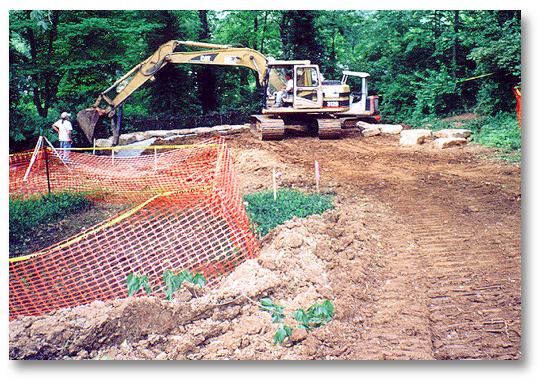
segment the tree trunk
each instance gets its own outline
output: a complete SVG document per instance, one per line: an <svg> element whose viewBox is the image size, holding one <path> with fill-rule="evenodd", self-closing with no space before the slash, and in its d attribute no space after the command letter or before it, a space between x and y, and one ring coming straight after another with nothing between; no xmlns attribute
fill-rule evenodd
<svg viewBox="0 0 544 384"><path fill-rule="evenodd" d="M457 74L458 52L458 43L459 21L459 10L455 10L454 13L454 38L452 50L452 77L454 82L455 82L457 78Z"/></svg>
<svg viewBox="0 0 544 384"><path fill-rule="evenodd" d="M216 82L215 74L210 66L204 65L198 72L197 77L200 100L203 112L206 113L215 109L217 105L215 94ZM199 13L201 27L199 37L200 41L204 41L209 40L210 34L207 17L207 11L202 9Z"/></svg>

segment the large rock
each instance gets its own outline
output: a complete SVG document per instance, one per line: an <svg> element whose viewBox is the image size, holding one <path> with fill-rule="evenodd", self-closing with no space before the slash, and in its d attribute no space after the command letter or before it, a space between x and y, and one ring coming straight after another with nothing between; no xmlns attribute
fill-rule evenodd
<svg viewBox="0 0 544 384"><path fill-rule="evenodd" d="M161 138L166 138L175 134L173 132L172 130L150 130L144 132L144 135L149 135L145 139L152 137Z"/></svg>
<svg viewBox="0 0 544 384"><path fill-rule="evenodd" d="M370 136L376 135L374 130L379 129L380 133L384 135L388 135L399 134L403 130L403 126L401 125L378 124L371 124L364 122L357 122L356 127L363 129L363 135L366 130L372 129L374 131L366 133Z"/></svg>
<svg viewBox="0 0 544 384"><path fill-rule="evenodd" d="M432 138L432 130L417 129L415 130L405 130L401 131L400 145L410 146L423 144L427 138Z"/></svg>
<svg viewBox="0 0 544 384"><path fill-rule="evenodd" d="M147 132L132 132L134 133L129 133L123 134L119 136L119 145L127 145L132 144L132 143L141 141L146 140L151 137L153 137Z"/></svg>
<svg viewBox="0 0 544 384"><path fill-rule="evenodd" d="M95 144L95 146L101 148L108 147L112 147L113 145L113 143L111 139L96 139Z"/></svg>
<svg viewBox="0 0 544 384"><path fill-rule="evenodd" d="M434 145L439 149L444 149L452 147L457 146L465 145L467 143L467 139L465 138L439 138L434 140Z"/></svg>
<svg viewBox="0 0 544 384"><path fill-rule="evenodd" d="M362 131L363 136L366 137L370 137L379 135L381 132L381 130L377 127L370 127L372 128L367 128Z"/></svg>
<svg viewBox="0 0 544 384"><path fill-rule="evenodd" d="M401 135L400 139L399 144L405 146L411 146L423 144L425 140L425 136L423 134L419 133L412 133Z"/></svg>
<svg viewBox="0 0 544 384"><path fill-rule="evenodd" d="M403 126L401 125L381 125L379 126L382 135L393 135L400 134L403 129Z"/></svg>
<svg viewBox="0 0 544 384"><path fill-rule="evenodd" d="M439 138L467 138L471 135L472 131L465 129L445 129L438 131L434 132L434 137Z"/></svg>
<svg viewBox="0 0 544 384"><path fill-rule="evenodd" d="M425 139L434 137L433 136L433 132L429 129L406 129L401 132L401 135L412 134L412 135L419 134L423 135L425 138Z"/></svg>

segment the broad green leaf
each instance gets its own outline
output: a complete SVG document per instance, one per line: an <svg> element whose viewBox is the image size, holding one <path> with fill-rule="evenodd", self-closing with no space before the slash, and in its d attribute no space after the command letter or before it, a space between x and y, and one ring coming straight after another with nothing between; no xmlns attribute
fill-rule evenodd
<svg viewBox="0 0 544 384"><path fill-rule="evenodd" d="M261 299L261 305L263 305L265 307L273 307L275 306L274 302L271 299L267 298L263 298L265 299Z"/></svg>
<svg viewBox="0 0 544 384"><path fill-rule="evenodd" d="M279 329L278 330L274 336L274 345L276 345L279 341L280 345L284 340L286 338L287 334L283 327Z"/></svg>
<svg viewBox="0 0 544 384"><path fill-rule="evenodd" d="M193 283L196 284L201 285L199 286L204 287L207 282L206 278L202 275L200 273L196 273L193 279Z"/></svg>
<svg viewBox="0 0 544 384"><path fill-rule="evenodd" d="M143 287L147 294L151 294L151 290L149 282L147 276L143 276L142 279L142 283Z"/></svg>

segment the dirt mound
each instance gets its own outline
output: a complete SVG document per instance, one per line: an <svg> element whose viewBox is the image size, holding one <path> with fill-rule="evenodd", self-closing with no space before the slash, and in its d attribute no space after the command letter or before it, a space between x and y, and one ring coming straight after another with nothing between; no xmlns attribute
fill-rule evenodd
<svg viewBox="0 0 544 384"><path fill-rule="evenodd" d="M317 300L330 299L336 307L334 320L341 323L356 316L357 321L364 321L364 307L371 313L373 291L378 288L371 271L378 267L374 252L368 252L376 242L366 229L356 224L360 221L353 214L340 211L316 215L303 219L294 219L277 228L264 239L260 257L243 263L214 290L194 291L199 287L188 284L171 302L151 297L138 297L59 310L49 316L29 317L10 322L10 359L108 358L117 359L217 359L338 358L345 349L346 341L338 340L330 330L330 326L310 332L298 330L293 338L283 343L290 348L274 348L273 339L278 326L272 323L270 314L261 310L259 304L261 299L267 297L284 306L286 315L300 308L307 309ZM288 318L285 323L295 329L297 324L294 319ZM343 278L337 277L340 270Z"/></svg>

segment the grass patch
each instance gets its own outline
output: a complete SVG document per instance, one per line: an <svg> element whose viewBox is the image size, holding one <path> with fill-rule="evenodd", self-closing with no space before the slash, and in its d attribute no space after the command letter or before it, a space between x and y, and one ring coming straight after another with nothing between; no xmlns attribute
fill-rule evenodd
<svg viewBox="0 0 544 384"><path fill-rule="evenodd" d="M317 194L305 194L299 191L282 189L277 192L277 198L275 202L272 191L259 192L254 194L244 196L244 199L247 204L246 209L249 217L254 227L254 233L260 237L264 236L273 229L294 217L303 218L315 214L321 214L327 210L333 208L332 199L333 195Z"/></svg>
<svg viewBox="0 0 544 384"><path fill-rule="evenodd" d="M479 143L488 146L501 148L507 151L519 151L521 148L521 134L517 118L515 114L502 113L492 117L484 118L478 126L469 128L474 132L474 140Z"/></svg>
<svg viewBox="0 0 544 384"><path fill-rule="evenodd" d="M13 242L21 242L28 238L30 234L34 232L40 228L59 221L68 214L81 211L86 209L93 204L83 196L70 193L58 193L27 200L10 196L9 205L9 234L10 244Z"/></svg>

